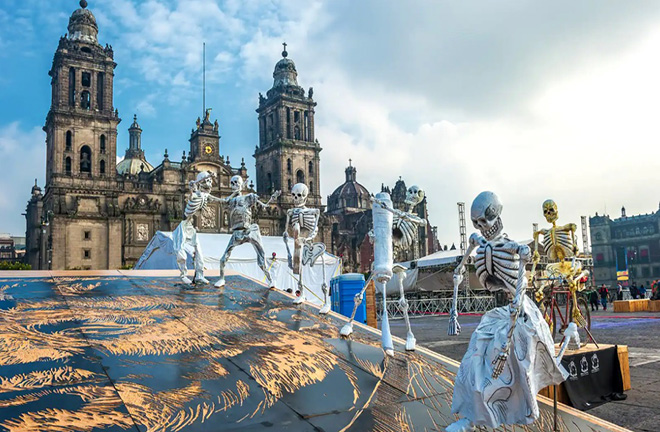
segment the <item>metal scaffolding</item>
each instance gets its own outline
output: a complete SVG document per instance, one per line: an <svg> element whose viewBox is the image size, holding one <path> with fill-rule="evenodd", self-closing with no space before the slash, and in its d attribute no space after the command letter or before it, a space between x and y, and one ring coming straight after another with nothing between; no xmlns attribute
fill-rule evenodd
<svg viewBox="0 0 660 432"><path fill-rule="evenodd" d="M465 202L458 202L459 221L460 243L460 250L462 255L464 255L467 249L466 221L465 220Z"/></svg>
<svg viewBox="0 0 660 432"><path fill-rule="evenodd" d="M588 243L588 234L587 217L585 216L581 216L582 241L583 243L583 252L586 256L590 254Z"/></svg>
<svg viewBox="0 0 660 432"><path fill-rule="evenodd" d="M409 310L408 312L410 317L419 317L449 313L452 305L452 298L434 298L432 299L408 299ZM459 313L481 313L492 309L497 305L494 296L465 296L463 297L458 297L458 307ZM397 300L388 299L387 307L389 319L403 319L403 314ZM376 307L377 313L377 317L380 321L382 314L382 300L378 298Z"/></svg>

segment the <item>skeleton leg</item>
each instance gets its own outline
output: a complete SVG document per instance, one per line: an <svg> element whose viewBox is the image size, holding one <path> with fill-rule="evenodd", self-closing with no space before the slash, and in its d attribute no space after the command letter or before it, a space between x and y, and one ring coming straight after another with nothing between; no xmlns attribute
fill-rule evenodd
<svg viewBox="0 0 660 432"><path fill-rule="evenodd" d="M270 273L266 265L265 260L265 253L261 242L261 238L258 231L254 230L248 234L248 240L254 248L257 255L257 261L258 265L263 272L268 283L269 288L275 288L275 285L273 281Z"/></svg>
<svg viewBox="0 0 660 432"><path fill-rule="evenodd" d="M195 263L194 261L195 269L195 281L203 284L207 284L211 283L204 277L204 260L202 250L198 240L195 236Z"/></svg>
<svg viewBox="0 0 660 432"><path fill-rule="evenodd" d="M342 327L340 331L340 335L344 337L348 337L353 331L353 323L356 312L362 301L364 296L364 294L372 279L373 273L368 279L365 284L363 288L359 293L354 296L354 306L349 322Z"/></svg>
<svg viewBox="0 0 660 432"><path fill-rule="evenodd" d="M475 426L470 420L466 418L462 418L446 427L445 432L471 432L475 430Z"/></svg>
<svg viewBox="0 0 660 432"><path fill-rule="evenodd" d="M405 346L406 351L414 351L416 344L416 340L412 331L411 328L408 312L408 303L404 293L403 280L405 277L405 271L400 271L397 275L400 294L399 305L403 313L407 329L406 348Z"/></svg>
<svg viewBox="0 0 660 432"><path fill-rule="evenodd" d="M306 254L303 252L302 254L300 253L297 254L296 263L297 261L299 271L298 276L298 287L299 295L297 295L293 302L295 304L299 304L303 303L306 299L305 290L303 284L303 272L304 266L302 262L302 256ZM304 244L301 248L295 248L298 250L302 249L306 249L310 247L308 244Z"/></svg>
<svg viewBox="0 0 660 432"><path fill-rule="evenodd" d="M580 337L577 329L577 325L572 321L568 326L564 333L564 338L561 345L560 351L555 359L556 364L560 365L562 359L565 351L571 339L575 341L578 347L580 347Z"/></svg>
<svg viewBox="0 0 660 432"><path fill-rule="evenodd" d="M180 272L180 277L183 283L188 284L192 284L192 282L187 276L187 254L184 245L182 245L181 249L177 251L177 266Z"/></svg>
<svg viewBox="0 0 660 432"><path fill-rule="evenodd" d="M381 325L382 341L382 346L386 354L392 357L394 356L394 352L392 338L389 323L387 309L386 284L385 282L377 282L376 285L380 285L383 301L383 309Z"/></svg>
<svg viewBox="0 0 660 432"><path fill-rule="evenodd" d="M321 288L324 296L324 303L322 307L319 312L319 314L327 314L330 310L330 304L328 300L328 287L326 283L326 278L325 267L324 256L325 252L321 255L322 265L322 274L323 280Z"/></svg>
<svg viewBox="0 0 660 432"><path fill-rule="evenodd" d="M219 269L220 277L218 281L213 285L217 288L225 286L224 270L226 263L228 260L234 247L240 244L236 240L236 232L234 232L222 257L220 260Z"/></svg>

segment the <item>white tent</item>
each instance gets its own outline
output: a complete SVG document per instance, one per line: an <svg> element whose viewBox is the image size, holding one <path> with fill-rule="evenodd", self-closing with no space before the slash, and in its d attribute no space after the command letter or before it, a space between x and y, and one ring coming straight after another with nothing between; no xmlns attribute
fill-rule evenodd
<svg viewBox="0 0 660 432"><path fill-rule="evenodd" d="M295 290L297 286L297 279L287 264L287 250L282 237L274 237L262 236L266 259L266 264L278 288L284 290L288 288ZM164 232L158 231L150 241L134 268L139 269L177 269L175 252L173 247L172 232ZM234 248L226 267L258 280L265 282L265 278L257 263L256 254L251 244L247 243ZM219 262L231 237L230 234L197 233L204 256L204 269L219 269ZM311 292L306 293L308 301L321 305L323 296L321 289L323 278L322 260L320 257L311 270L304 272L303 283ZM331 278L341 273L341 260L337 257L326 252L323 257L325 264L325 279L329 289ZM193 249L187 246L189 252L188 263L188 269L194 268L191 256ZM293 239L289 238L289 248L293 254Z"/></svg>
<svg viewBox="0 0 660 432"><path fill-rule="evenodd" d="M424 290L425 286L418 286L418 281L419 269L443 266L458 263L462 257L459 250L450 250L446 251L438 251L414 261L408 261L400 264L407 268L406 276L403 282L404 291L411 291L416 288ZM391 296L395 296L400 292L396 275L387 284L387 294ZM413 262L415 262L415 268L411 268ZM430 284L431 280L426 285Z"/></svg>

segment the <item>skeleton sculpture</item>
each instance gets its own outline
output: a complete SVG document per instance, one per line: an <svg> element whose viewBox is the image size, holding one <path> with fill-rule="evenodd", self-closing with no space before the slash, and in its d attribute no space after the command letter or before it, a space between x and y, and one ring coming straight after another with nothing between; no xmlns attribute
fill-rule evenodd
<svg viewBox="0 0 660 432"><path fill-rule="evenodd" d="M328 289L325 280L325 265L323 256L326 249L325 244L318 242L314 244L313 240L318 232L318 225L320 214L319 209L312 209L305 206L309 190L305 184L299 183L292 187L291 192L295 206L288 210L283 238L287 247L289 266L294 273L298 275L298 292L293 304L303 303L306 299L303 283L303 269L308 266L311 268L320 256L322 261L323 273L322 291L324 295L323 306L318 313L327 314L331 308L328 299ZM292 258L288 244L289 228L293 234L294 244L294 253Z"/></svg>
<svg viewBox="0 0 660 432"><path fill-rule="evenodd" d="M274 288L274 283L265 263L265 256L258 224L252 224L252 208L258 205L266 209L280 195L280 191L276 191L270 198L268 202L264 203L260 201L258 195L253 193L243 194L244 184L243 177L236 175L230 179L230 185L233 192L230 196L225 199L230 211L229 218L230 225L232 232L232 236L226 249L220 261L220 278L215 284L216 287L221 287L225 285L224 270L226 263L235 247L247 243L251 243L254 248L257 255L257 261L260 268L263 271L270 288Z"/></svg>
<svg viewBox="0 0 660 432"><path fill-rule="evenodd" d="M204 171L199 173L195 181L190 181L191 196L187 203L184 213L185 218L177 227L173 233L174 250L177 258L177 265L180 271L180 277L183 282L190 285L192 282L187 276L187 254L185 248L187 244L192 246L194 250L193 258L195 269L195 281L207 284L210 282L204 277L203 258L202 250L197 237L197 231L193 223L193 216L200 214L205 210L209 201L223 202L224 201L211 195L210 192L212 185L214 174L208 171Z"/></svg>
<svg viewBox="0 0 660 432"><path fill-rule="evenodd" d="M348 337L353 331L353 321L358 307L362 302L365 291L372 279L383 296L383 311L381 323L382 346L386 354L390 356L394 354L393 345L387 313L386 283L391 279L393 272L393 247L392 239L393 213L387 209L392 209L392 203L389 194L382 192L377 194L375 198L371 197L374 204L372 205L373 231L370 235L374 242L374 260L371 274L364 287L354 298L354 306L350 321L340 329L341 336Z"/></svg>
<svg viewBox="0 0 660 432"><path fill-rule="evenodd" d="M540 260L540 255L538 251L539 241L539 236L543 236L542 246L550 264L546 266L546 271L550 277L558 277L566 282L573 295L572 319L581 327L586 327L586 321L578 308L576 291L585 287L579 283L583 277L588 275L587 271L582 269L581 264L575 259L578 249L575 237L576 225L572 223L561 226L555 225L558 218L558 209L556 203L552 200L546 200L543 204L543 213L547 222L553 225L548 229L542 229L533 233L534 239L533 265L531 273L534 279L536 267ZM536 292L537 301L542 301L544 288L542 284Z"/></svg>
<svg viewBox="0 0 660 432"><path fill-rule="evenodd" d="M530 424L540 415L535 396L541 388L562 382L568 375L554 355L554 343L548 327L536 305L525 294L525 264L530 258L530 248L511 240L502 232L503 228L501 217L502 204L493 192L483 192L474 199L471 210L471 218L474 225L482 234L471 234L469 248L454 273L454 297L450 316L449 335L459 334L457 299L458 288L464 277L465 264L472 251L477 248L475 264L476 273L482 286L490 291L504 290L512 300L510 305L493 309L485 314L471 337L468 349L461 363L455 382L451 412L461 414L463 418L447 427L447 432L472 431L478 424L496 428L503 424Z"/></svg>

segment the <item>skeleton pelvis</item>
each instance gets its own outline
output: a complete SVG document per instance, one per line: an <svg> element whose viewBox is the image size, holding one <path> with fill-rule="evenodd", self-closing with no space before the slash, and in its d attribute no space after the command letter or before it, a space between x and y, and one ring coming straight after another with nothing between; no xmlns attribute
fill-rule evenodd
<svg viewBox="0 0 660 432"><path fill-rule="evenodd" d="M320 256L324 253L326 248L323 243L315 243L311 244L307 244L303 245L302 252L302 256L301 260L303 265L313 265Z"/></svg>

